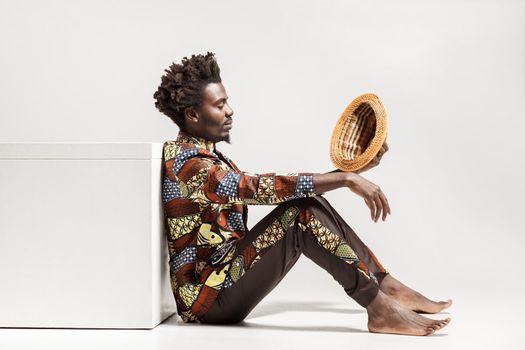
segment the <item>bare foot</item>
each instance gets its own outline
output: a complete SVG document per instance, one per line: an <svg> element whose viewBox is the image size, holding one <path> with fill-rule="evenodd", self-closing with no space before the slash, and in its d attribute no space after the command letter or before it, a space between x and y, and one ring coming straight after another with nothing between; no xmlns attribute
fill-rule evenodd
<svg viewBox="0 0 525 350"><path fill-rule="evenodd" d="M399 304L392 298L379 290L377 295L371 303L367 306L368 318L368 328L370 332L377 333L388 333L408 335L417 335L421 336L433 334L436 331L446 326L450 321L450 317L440 320L436 320L422 316L411 310L405 308Z"/></svg>
<svg viewBox="0 0 525 350"><path fill-rule="evenodd" d="M427 298L420 293L408 287L389 274L387 274L380 284L380 290L391 297L402 306L415 312L432 313L436 313L449 307L452 303L452 298L445 301L436 302Z"/></svg>

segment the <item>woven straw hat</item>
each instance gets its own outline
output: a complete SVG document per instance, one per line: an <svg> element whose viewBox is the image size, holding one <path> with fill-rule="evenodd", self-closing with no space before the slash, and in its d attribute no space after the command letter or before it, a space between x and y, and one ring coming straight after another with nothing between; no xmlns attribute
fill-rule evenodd
<svg viewBox="0 0 525 350"><path fill-rule="evenodd" d="M378 97L372 93L365 93L354 99L346 108L341 115L336 125L332 134L330 148L330 157L333 164L339 169L345 171L354 171L363 167L371 161L377 154L387 137L387 119L386 112L382 103Z"/></svg>

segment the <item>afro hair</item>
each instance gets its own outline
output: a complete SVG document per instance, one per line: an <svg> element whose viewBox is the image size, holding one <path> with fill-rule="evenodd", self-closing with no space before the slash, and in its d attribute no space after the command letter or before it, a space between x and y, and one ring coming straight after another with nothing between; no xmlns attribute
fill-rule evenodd
<svg viewBox="0 0 525 350"><path fill-rule="evenodd" d="M169 69L165 69L166 74L161 77L161 83L157 90L153 96L155 100L155 107L161 112L170 118L181 130L186 131L184 114L187 107L200 107L202 103L204 88L210 83L221 83L220 69L215 58L214 53L208 51L206 55L194 54L190 58L184 57L181 64L172 63Z"/></svg>

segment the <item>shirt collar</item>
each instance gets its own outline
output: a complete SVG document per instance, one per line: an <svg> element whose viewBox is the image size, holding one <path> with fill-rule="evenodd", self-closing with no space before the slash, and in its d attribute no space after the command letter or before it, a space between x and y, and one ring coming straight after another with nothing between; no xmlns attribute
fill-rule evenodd
<svg viewBox="0 0 525 350"><path fill-rule="evenodd" d="M215 147L216 143L208 139L193 135L191 135L188 133L181 130L180 129L177 137L177 141L183 143L193 143L199 148L205 149L212 152L218 152Z"/></svg>

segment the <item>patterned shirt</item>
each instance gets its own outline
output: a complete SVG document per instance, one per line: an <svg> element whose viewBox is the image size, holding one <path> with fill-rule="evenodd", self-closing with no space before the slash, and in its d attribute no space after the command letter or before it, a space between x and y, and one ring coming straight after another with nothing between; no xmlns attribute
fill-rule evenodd
<svg viewBox="0 0 525 350"><path fill-rule="evenodd" d="M247 233L248 205L275 205L294 198L315 196L313 180L313 173L252 173L239 170L235 163L215 148L215 142L180 131L175 141L166 141L163 146L162 198L165 218L164 222L168 245L171 286L177 307L177 312L184 322L196 322L211 306L221 289L230 287L233 282L229 272L236 246Z"/></svg>

